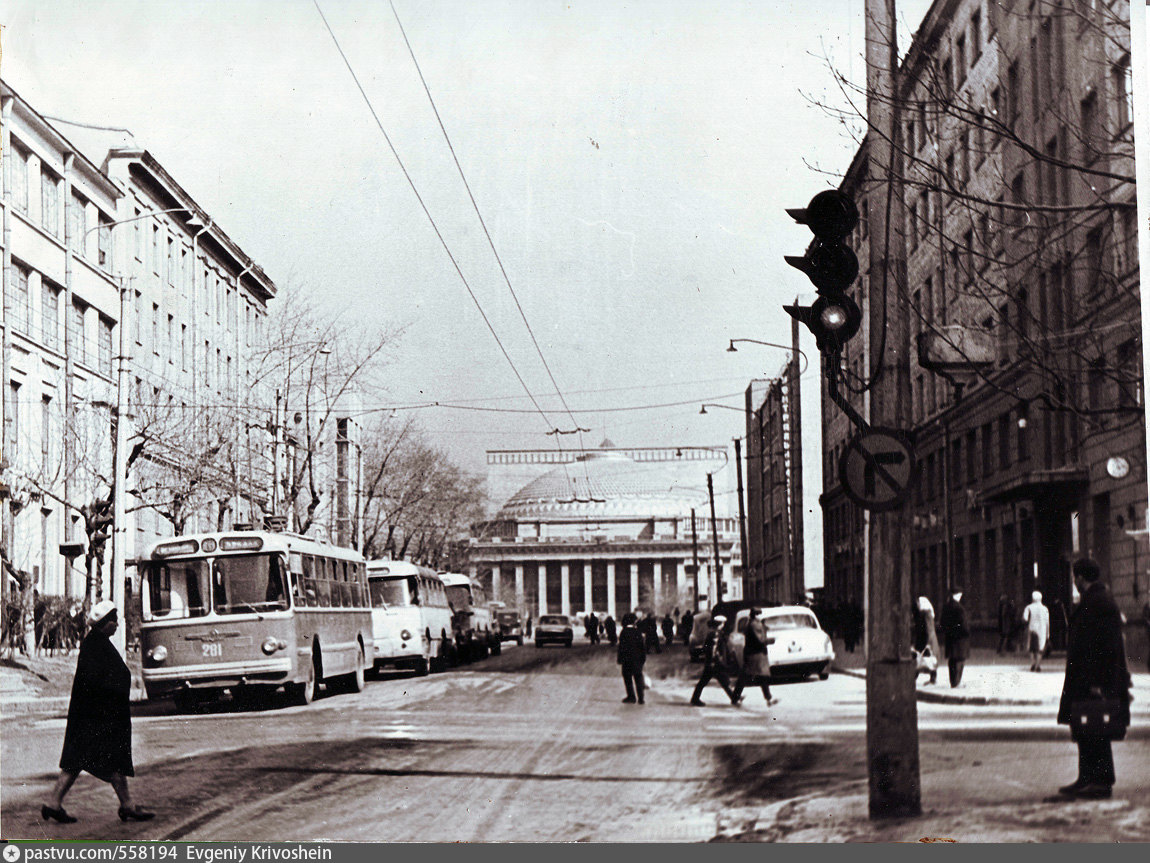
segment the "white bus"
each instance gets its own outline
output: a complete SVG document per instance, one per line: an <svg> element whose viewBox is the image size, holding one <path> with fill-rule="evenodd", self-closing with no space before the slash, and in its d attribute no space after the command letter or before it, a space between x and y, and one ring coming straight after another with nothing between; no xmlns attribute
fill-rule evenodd
<svg viewBox="0 0 1150 863"><path fill-rule="evenodd" d="M228 689L237 700L282 686L297 703L309 704L323 681L361 692L372 652L372 627L364 560L358 552L289 533L245 531L186 535L153 543L139 562L141 577L141 650L143 682L149 698L172 695L182 710Z"/></svg>
<svg viewBox="0 0 1150 863"><path fill-rule="evenodd" d="M464 574L440 572L439 576L446 587L447 596L452 612L456 652L463 662L483 658L489 652L494 655L501 654L501 639L483 588Z"/></svg>
<svg viewBox="0 0 1150 863"><path fill-rule="evenodd" d="M368 581L372 610L375 671L387 666L414 670L417 675L427 674L429 670L441 670L446 664L452 649L452 620L444 583L433 570L405 561L377 560L367 562Z"/></svg>

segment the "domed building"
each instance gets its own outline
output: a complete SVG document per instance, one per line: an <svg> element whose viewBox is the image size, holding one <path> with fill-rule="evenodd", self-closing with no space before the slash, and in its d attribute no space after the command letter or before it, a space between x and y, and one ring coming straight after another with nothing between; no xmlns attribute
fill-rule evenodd
<svg viewBox="0 0 1150 863"><path fill-rule="evenodd" d="M473 574L488 588L489 596L529 616L546 613L581 614L591 611L616 617L639 606L659 614L708 605L716 600L714 553L707 475L713 473L722 599L741 598L741 566L737 518L729 516L732 495L727 491L735 466L722 447L691 447L619 449L606 440L599 449L582 453L547 451L488 451L488 485L494 493L518 486L489 521L477 526L471 541Z"/></svg>

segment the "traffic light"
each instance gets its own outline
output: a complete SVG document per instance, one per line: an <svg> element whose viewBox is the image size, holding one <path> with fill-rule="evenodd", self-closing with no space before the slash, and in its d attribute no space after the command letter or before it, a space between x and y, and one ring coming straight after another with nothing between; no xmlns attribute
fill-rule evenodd
<svg viewBox="0 0 1150 863"><path fill-rule="evenodd" d="M819 350L824 353L836 352L857 333L861 323L861 312L857 303L845 292L858 276L859 264L854 252L844 240L858 223L858 211L852 197L838 190L826 190L815 195L805 209L788 209L787 213L798 223L808 225L815 237L803 256L783 256L787 263L805 273L814 285L819 296L811 306L783 306L788 313L808 327L814 336Z"/></svg>

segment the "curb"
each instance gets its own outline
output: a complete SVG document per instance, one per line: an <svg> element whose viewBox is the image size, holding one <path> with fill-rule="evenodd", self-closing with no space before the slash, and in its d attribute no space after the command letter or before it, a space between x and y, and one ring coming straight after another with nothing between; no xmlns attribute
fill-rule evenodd
<svg viewBox="0 0 1150 863"><path fill-rule="evenodd" d="M964 695L927 691L916 687L916 700L929 703L952 704L962 704L976 706L1038 706L1056 703L1049 700L1039 699L1015 699L986 696ZM832 667L832 672L865 680L865 672L855 669Z"/></svg>

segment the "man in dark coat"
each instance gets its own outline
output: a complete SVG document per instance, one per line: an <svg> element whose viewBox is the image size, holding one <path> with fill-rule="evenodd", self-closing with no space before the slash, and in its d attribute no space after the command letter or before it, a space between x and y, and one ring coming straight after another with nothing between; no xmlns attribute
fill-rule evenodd
<svg viewBox="0 0 1150 863"><path fill-rule="evenodd" d="M663 636L668 647L672 646L674 639L674 620L669 612L663 619L661 625Z"/></svg>
<svg viewBox="0 0 1150 863"><path fill-rule="evenodd" d="M693 706L706 706L701 699L701 695L706 685L713 679L717 680L733 705L737 700L730 684L730 680L722 662L719 639L727 618L719 614L708 621L708 631L703 643L703 656L704 666L689 703Z"/></svg>
<svg viewBox="0 0 1150 863"><path fill-rule="evenodd" d="M694 612L689 608L681 617L678 629L678 633L685 646L689 643L691 632L693 628L694 616Z"/></svg>
<svg viewBox="0 0 1150 863"><path fill-rule="evenodd" d="M999 640L997 653L1001 654L1005 651L1014 652L1014 638L1017 620L1017 609L1015 601L1006 594L1001 594L998 606L998 620Z"/></svg>
<svg viewBox="0 0 1150 863"><path fill-rule="evenodd" d="M620 665L627 696L623 699L623 703L644 703L644 690L643 669L647 653L643 635L636 626L636 615L628 612L622 619L623 627L619 634L619 641L617 651L617 663Z"/></svg>
<svg viewBox="0 0 1150 863"><path fill-rule="evenodd" d="M609 613L604 622L604 630L610 644L615 646L616 640L616 622L612 616Z"/></svg>
<svg viewBox="0 0 1150 863"><path fill-rule="evenodd" d="M956 585L951 592L951 597L943 607L940 617L940 626L943 633L945 650L947 655L950 684L952 688L960 686L964 663L969 654L969 631L967 627L965 610L961 604L962 588Z"/></svg>
<svg viewBox="0 0 1150 863"><path fill-rule="evenodd" d="M131 747L131 727L130 704L131 673L110 639L120 624L114 602L104 600L94 606L89 615L91 630L81 644L70 702L59 773L52 795L52 805L43 805L41 812L43 820L53 819L61 823L71 823L77 820L62 808L63 798L83 770L111 784L120 801L119 816L122 821L151 819L155 815L132 803L127 778L134 775Z"/></svg>
<svg viewBox="0 0 1150 863"><path fill-rule="evenodd" d="M744 641L743 662L733 694L733 701L736 705L741 701L744 688L749 685L759 685L768 706L774 706L779 700L772 697L769 684L771 675L768 654L768 636L766 628L760 617L760 608L751 608L749 614L748 623L744 632Z"/></svg>
<svg viewBox="0 0 1150 863"><path fill-rule="evenodd" d="M590 610L584 618L585 633L587 638L590 643L595 644L599 643L598 631L599 625L598 619Z"/></svg>
<svg viewBox="0 0 1150 863"><path fill-rule="evenodd" d="M1090 558L1075 560L1072 571L1081 599L1069 622L1065 679L1057 717L1058 724L1072 724L1072 703L1097 696L1115 699L1119 702L1118 722L1125 727L1130 723L1131 679L1126 663L1121 613L1101 578L1100 566ZM1079 751L1078 779L1073 783L1059 789L1059 793L1069 797L1093 799L1109 798L1116 779L1110 738L1076 734L1072 725L1071 729Z"/></svg>

